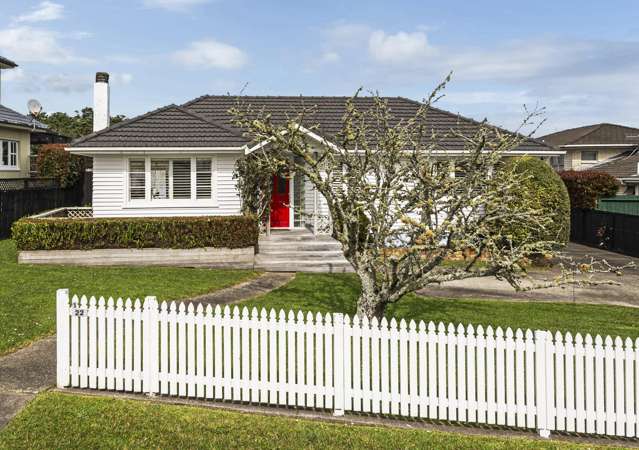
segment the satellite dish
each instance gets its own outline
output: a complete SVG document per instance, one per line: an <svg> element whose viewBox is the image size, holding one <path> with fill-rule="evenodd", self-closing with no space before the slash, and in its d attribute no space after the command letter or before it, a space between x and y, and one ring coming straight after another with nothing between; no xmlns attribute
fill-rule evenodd
<svg viewBox="0 0 639 450"><path fill-rule="evenodd" d="M30 99L27 104L28 109L31 114L35 116L36 116L42 112L42 106L38 100L34 99Z"/></svg>

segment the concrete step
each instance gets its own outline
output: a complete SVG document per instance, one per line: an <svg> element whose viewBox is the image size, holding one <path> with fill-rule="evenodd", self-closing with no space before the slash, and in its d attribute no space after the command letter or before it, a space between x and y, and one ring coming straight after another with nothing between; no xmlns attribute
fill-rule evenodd
<svg viewBox="0 0 639 450"><path fill-rule="evenodd" d="M311 252L318 251L341 251L341 245L336 242L315 242L311 241L302 243L298 242L258 242L259 253L274 252L285 250L290 251L307 251Z"/></svg>
<svg viewBox="0 0 639 450"><path fill-rule="evenodd" d="M331 236L325 235L300 234L291 234L289 235L283 234L279 235L263 236L258 237L260 242L336 242Z"/></svg>
<svg viewBox="0 0 639 450"><path fill-rule="evenodd" d="M256 255L255 266L256 269L276 272L310 272L333 273L344 273L353 272L352 266L345 259L339 260L308 261L297 261L293 260L279 261L275 261L268 259L263 259Z"/></svg>
<svg viewBox="0 0 639 450"><path fill-rule="evenodd" d="M344 258L342 250L331 250L313 251L303 250L281 249L277 251L262 251L257 254L264 258L279 259L292 259L290 260L310 258L311 259L320 259L322 258L331 260Z"/></svg>

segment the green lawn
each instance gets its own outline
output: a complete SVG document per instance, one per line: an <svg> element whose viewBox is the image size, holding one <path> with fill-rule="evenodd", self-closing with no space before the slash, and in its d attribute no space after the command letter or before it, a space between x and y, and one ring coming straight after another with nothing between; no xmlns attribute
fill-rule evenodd
<svg viewBox="0 0 639 450"><path fill-rule="evenodd" d="M2 240L0 244L0 356L35 339L53 333L55 326L55 291L59 288L69 288L72 294L141 297L154 294L160 300L178 299L209 292L232 285L255 276L255 272L243 270L215 270L180 268L86 267L18 265L16 261L16 249L12 240Z"/></svg>
<svg viewBox="0 0 639 450"><path fill-rule="evenodd" d="M263 448L294 449L303 448L398 449L577 449L594 448L567 443L517 438L497 438L399 428L348 425L209 409L129 400L91 397L58 393L43 393L31 402L0 434L0 449L133 448Z"/></svg>
<svg viewBox="0 0 639 450"><path fill-rule="evenodd" d="M387 315L417 320L489 325L517 328L545 329L586 333L605 334L635 337L639 336L639 308L558 303L446 299L440 299L409 295L389 308ZM353 314L359 290L358 278L351 274L298 274L292 282L259 298L243 303L248 306L254 306L288 310L299 309L306 311L336 312L340 311Z"/></svg>

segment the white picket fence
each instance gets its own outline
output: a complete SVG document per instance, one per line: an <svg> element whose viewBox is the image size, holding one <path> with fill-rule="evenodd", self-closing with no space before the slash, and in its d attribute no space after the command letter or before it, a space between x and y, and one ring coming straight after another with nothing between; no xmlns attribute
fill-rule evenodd
<svg viewBox="0 0 639 450"><path fill-rule="evenodd" d="M147 297L143 304L139 301L69 297L68 289L57 292L57 386L113 390L331 410L338 416L345 411L537 429L545 437L553 430L630 437L639 436L639 341L586 336L535 331L458 326L410 321L361 320L338 314L319 314L232 309L180 303L158 304L154 297Z"/></svg>

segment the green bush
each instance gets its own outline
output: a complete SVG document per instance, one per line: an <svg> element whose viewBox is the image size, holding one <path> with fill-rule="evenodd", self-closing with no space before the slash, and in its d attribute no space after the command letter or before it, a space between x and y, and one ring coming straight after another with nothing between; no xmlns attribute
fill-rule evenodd
<svg viewBox="0 0 639 450"><path fill-rule="evenodd" d="M596 208L598 199L616 196L619 186L619 182L612 175L603 172L589 171L563 171L560 175L568 191L572 208L592 209Z"/></svg>
<svg viewBox="0 0 639 450"><path fill-rule="evenodd" d="M99 218L85 219L45 218L41 219L27 218L15 222L12 228L12 236L19 250L75 250L133 248L190 248L213 247L240 248L256 245L259 231L256 219L251 216L209 216L205 217L128 218Z"/></svg>
<svg viewBox="0 0 639 450"><path fill-rule="evenodd" d="M82 157L70 153L64 150L65 144L46 144L41 146L38 151L36 164L39 176L56 179L62 188L70 187L76 184L80 179L84 169L84 165Z"/></svg>
<svg viewBox="0 0 639 450"><path fill-rule="evenodd" d="M526 176L516 193L520 196L516 201L527 208L538 210L545 216L552 218L552 225L543 230L530 228L523 224L516 229L508 230L514 240L555 241L562 245L568 242L570 234L570 201L566 187L557 173L545 162L538 158L525 156L525 157L509 159L504 165L504 169Z"/></svg>

